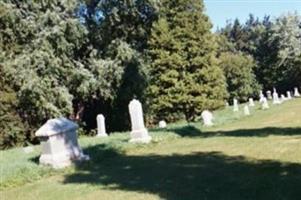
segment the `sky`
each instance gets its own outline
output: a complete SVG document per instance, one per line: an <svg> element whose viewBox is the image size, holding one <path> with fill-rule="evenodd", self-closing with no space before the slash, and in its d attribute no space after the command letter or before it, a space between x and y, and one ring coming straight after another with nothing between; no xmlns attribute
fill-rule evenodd
<svg viewBox="0 0 301 200"><path fill-rule="evenodd" d="M210 18L214 26L213 29L220 28L225 26L227 20L233 20L237 17L241 22L245 22L248 17L250 13L253 13L255 17L259 17L261 20L265 15L269 15L273 18L279 16L284 13L297 11L301 15L301 0L204 0L207 14Z"/></svg>

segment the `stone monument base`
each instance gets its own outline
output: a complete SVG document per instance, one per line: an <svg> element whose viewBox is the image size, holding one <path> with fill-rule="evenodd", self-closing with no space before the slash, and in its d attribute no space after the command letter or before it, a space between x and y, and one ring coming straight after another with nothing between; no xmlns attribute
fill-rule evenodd
<svg viewBox="0 0 301 200"><path fill-rule="evenodd" d="M141 130L136 130L131 132L131 137L130 142L133 143L149 143L151 140L152 139L151 136L148 135L148 133L147 129L139 129Z"/></svg>

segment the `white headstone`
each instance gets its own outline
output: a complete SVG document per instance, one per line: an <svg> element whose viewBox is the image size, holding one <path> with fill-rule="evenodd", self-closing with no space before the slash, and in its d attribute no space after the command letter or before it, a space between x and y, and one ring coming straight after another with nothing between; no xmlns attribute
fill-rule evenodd
<svg viewBox="0 0 301 200"><path fill-rule="evenodd" d="M269 109L269 105L267 100L268 99L264 98L262 104L262 108L263 110L268 109Z"/></svg>
<svg viewBox="0 0 301 200"><path fill-rule="evenodd" d="M287 91L287 98L288 100L292 99L292 97L290 91Z"/></svg>
<svg viewBox="0 0 301 200"><path fill-rule="evenodd" d="M50 165L54 168L62 168L70 165L72 160L89 160L89 156L84 155L78 143L76 129L77 131L78 126L77 124L65 118L57 118L55 119L51 119L46 122L40 129L36 131L35 135L41 138L42 154L39 159L40 163L43 164Z"/></svg>
<svg viewBox="0 0 301 200"><path fill-rule="evenodd" d="M282 93L281 96L281 100L279 101L283 102L287 100L287 99Z"/></svg>
<svg viewBox="0 0 301 200"><path fill-rule="evenodd" d="M249 98L249 105L250 107L254 107L255 106L253 98Z"/></svg>
<svg viewBox="0 0 301 200"><path fill-rule="evenodd" d="M102 114L98 114L96 119L97 121L97 137L106 137L108 136L106 132L105 123L105 119L103 115Z"/></svg>
<svg viewBox="0 0 301 200"><path fill-rule="evenodd" d="M159 121L159 128L166 128L167 126L166 122L164 120L160 120L162 121Z"/></svg>
<svg viewBox="0 0 301 200"><path fill-rule="evenodd" d="M275 88L274 87L273 98L273 104L281 104L281 102L279 98L278 93L277 93Z"/></svg>
<svg viewBox="0 0 301 200"><path fill-rule="evenodd" d="M205 126L212 126L213 124L212 119L213 121L213 115L210 111L206 110L204 110L201 115L202 118Z"/></svg>
<svg viewBox="0 0 301 200"><path fill-rule="evenodd" d="M238 100L234 98L233 101L233 111L235 112L239 111L238 102Z"/></svg>
<svg viewBox="0 0 301 200"><path fill-rule="evenodd" d="M294 90L294 97L300 97L300 94L297 87L295 87Z"/></svg>
<svg viewBox="0 0 301 200"><path fill-rule="evenodd" d="M271 91L268 90L266 93L267 93L267 99L271 100L272 98Z"/></svg>
<svg viewBox="0 0 301 200"><path fill-rule="evenodd" d="M259 102L262 103L264 98L265 98L263 93L261 89L260 91L259 96Z"/></svg>
<svg viewBox="0 0 301 200"><path fill-rule="evenodd" d="M131 137L130 142L148 143L151 141L151 137L149 135L147 130L144 125L143 112L141 103L138 100L134 99L129 103L129 110L131 122L132 131L131 132Z"/></svg>
<svg viewBox="0 0 301 200"><path fill-rule="evenodd" d="M246 116L250 115L249 107L250 106L246 105L244 107L244 115L248 115Z"/></svg>

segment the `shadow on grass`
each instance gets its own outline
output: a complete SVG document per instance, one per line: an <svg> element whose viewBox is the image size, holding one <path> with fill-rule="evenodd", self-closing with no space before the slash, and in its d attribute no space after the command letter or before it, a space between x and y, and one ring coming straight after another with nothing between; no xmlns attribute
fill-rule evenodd
<svg viewBox="0 0 301 200"><path fill-rule="evenodd" d="M177 128L161 129L155 129L151 131L153 132L162 131L173 132L183 137L205 137L224 136L228 136L245 137L252 136L263 137L271 135L289 135L293 136L296 135L300 135L301 137L301 127L296 127L292 128L288 127L268 127L256 129L240 129L225 131L221 130L221 131L202 131L196 127L192 125L189 125Z"/></svg>
<svg viewBox="0 0 301 200"><path fill-rule="evenodd" d="M281 199L294 200L300 198L301 194L300 186L301 178L301 164L285 163L266 160L265 161L259 160L252 162L241 156L228 156L218 152L197 152L187 155L173 154L175 155L126 155L104 145L98 145L84 150L89 153L92 159L89 163L83 163L77 166L77 172L65 176L64 184L78 184L83 183L87 184L107 186L108 190L117 190L144 192L155 194L164 199L170 200L183 199L187 200L206 199L237 199L241 200L248 199Z"/></svg>

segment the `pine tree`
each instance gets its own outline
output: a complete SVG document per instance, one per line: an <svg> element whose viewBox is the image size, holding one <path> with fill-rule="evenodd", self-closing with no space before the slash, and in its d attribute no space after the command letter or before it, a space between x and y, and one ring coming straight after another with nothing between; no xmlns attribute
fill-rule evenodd
<svg viewBox="0 0 301 200"><path fill-rule="evenodd" d="M216 50L217 46L213 35L210 31L211 25L207 16L203 14L203 2L196 0L178 0L176 1L162 1L160 18L158 22L154 24L151 37L149 41L150 55L152 62L150 69L150 95L152 99L150 105L153 113L157 119L165 117L170 120L174 120L181 117L181 114L185 116L186 120L193 120L205 109L214 109L223 105L223 101L226 96L225 81L222 70L219 68L216 57Z"/></svg>

